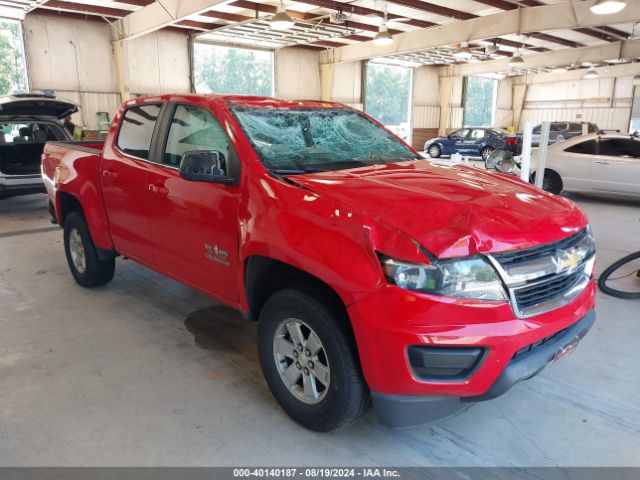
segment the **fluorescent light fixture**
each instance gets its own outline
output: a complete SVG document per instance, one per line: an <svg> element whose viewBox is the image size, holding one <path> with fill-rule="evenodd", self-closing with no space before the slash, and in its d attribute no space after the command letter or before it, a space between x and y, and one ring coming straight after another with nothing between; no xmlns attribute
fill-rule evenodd
<svg viewBox="0 0 640 480"><path fill-rule="evenodd" d="M626 4L626 0L596 0L590 8L591 12L595 14L602 15L611 14L619 12L625 8Z"/></svg>
<svg viewBox="0 0 640 480"><path fill-rule="evenodd" d="M565 73L568 71L566 67L562 66L557 66L552 69L552 73Z"/></svg>
<svg viewBox="0 0 640 480"><path fill-rule="evenodd" d="M455 51L453 53L453 57L458 60L466 60L470 59L473 55L470 48L469 47L467 42L463 42L460 47Z"/></svg>
<svg viewBox="0 0 640 480"><path fill-rule="evenodd" d="M375 37L374 36L373 43L376 45L382 45L380 46L391 45L393 42L393 38L389 32L387 26L383 24L379 28L379 30Z"/></svg>
<svg viewBox="0 0 640 480"><path fill-rule="evenodd" d="M270 19L270 24L271 28L281 30L285 30L289 29L293 27L295 23L293 19L287 14L286 9L283 2L278 5L276 14Z"/></svg>
<svg viewBox="0 0 640 480"><path fill-rule="evenodd" d="M599 77L599 75L596 69L593 66L589 68L589 69L586 73L583 78L586 79L595 79Z"/></svg>

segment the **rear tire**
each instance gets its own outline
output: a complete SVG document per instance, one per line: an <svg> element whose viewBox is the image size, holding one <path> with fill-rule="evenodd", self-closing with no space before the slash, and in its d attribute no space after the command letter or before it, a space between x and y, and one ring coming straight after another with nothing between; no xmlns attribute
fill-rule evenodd
<svg viewBox="0 0 640 480"><path fill-rule="evenodd" d="M431 158L439 158L441 155L441 148L437 145L432 145L427 149L428 153Z"/></svg>
<svg viewBox="0 0 640 480"><path fill-rule="evenodd" d="M494 150L493 148L489 147L484 147L480 152L480 154L482 159L485 163L486 165L486 162L489 157Z"/></svg>
<svg viewBox="0 0 640 480"><path fill-rule="evenodd" d="M326 432L342 428L355 421L367 411L370 401L369 392L361 372L356 349L348 323L336 309L332 309L329 302L318 300L301 289L286 289L275 293L267 302L261 311L258 328L258 347L263 374L272 393L285 412L294 420L305 427L318 432Z"/></svg>
<svg viewBox="0 0 640 480"><path fill-rule="evenodd" d="M64 246L68 264L71 272L77 283L84 287L90 288L104 285L111 281L114 275L115 269L115 258L100 260L83 215L78 212L71 212L67 216L64 222Z"/></svg>

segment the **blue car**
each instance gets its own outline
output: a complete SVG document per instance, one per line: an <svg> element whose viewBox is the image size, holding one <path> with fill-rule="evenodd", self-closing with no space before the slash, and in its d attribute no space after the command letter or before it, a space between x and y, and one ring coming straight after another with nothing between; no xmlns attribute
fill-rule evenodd
<svg viewBox="0 0 640 480"><path fill-rule="evenodd" d="M521 137L500 128L486 127L466 127L461 129L457 130L446 136L430 139L425 144L424 150L433 158L450 155L454 153L458 153L464 156L476 157L480 157L485 161L494 150L499 149L507 149L514 155L519 155L521 152Z"/></svg>

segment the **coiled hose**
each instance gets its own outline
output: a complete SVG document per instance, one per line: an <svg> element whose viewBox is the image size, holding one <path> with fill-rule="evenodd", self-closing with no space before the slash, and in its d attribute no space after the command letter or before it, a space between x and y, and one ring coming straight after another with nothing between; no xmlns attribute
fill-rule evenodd
<svg viewBox="0 0 640 480"><path fill-rule="evenodd" d="M640 258L640 251L638 251L622 258L612 264L602 272L598 280L598 285L601 291L606 294L619 298L630 299L640 299L640 291L632 292L620 290L609 287L606 283L610 278L613 273L626 264L632 261ZM640 280L640 269L611 279L616 280L634 275Z"/></svg>

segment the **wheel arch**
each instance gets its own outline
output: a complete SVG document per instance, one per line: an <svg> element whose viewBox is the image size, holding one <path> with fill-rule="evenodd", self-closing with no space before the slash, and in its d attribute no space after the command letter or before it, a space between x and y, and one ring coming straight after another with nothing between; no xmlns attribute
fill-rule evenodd
<svg viewBox="0 0 640 480"><path fill-rule="evenodd" d="M276 292L285 288L295 287L301 289L314 296L319 296L332 310L348 319L345 303L335 289L326 282L316 276L290 264L274 258L261 255L253 255L246 258L244 264L244 285L247 303L249 308L249 319L258 320L260 312L269 298Z"/></svg>

